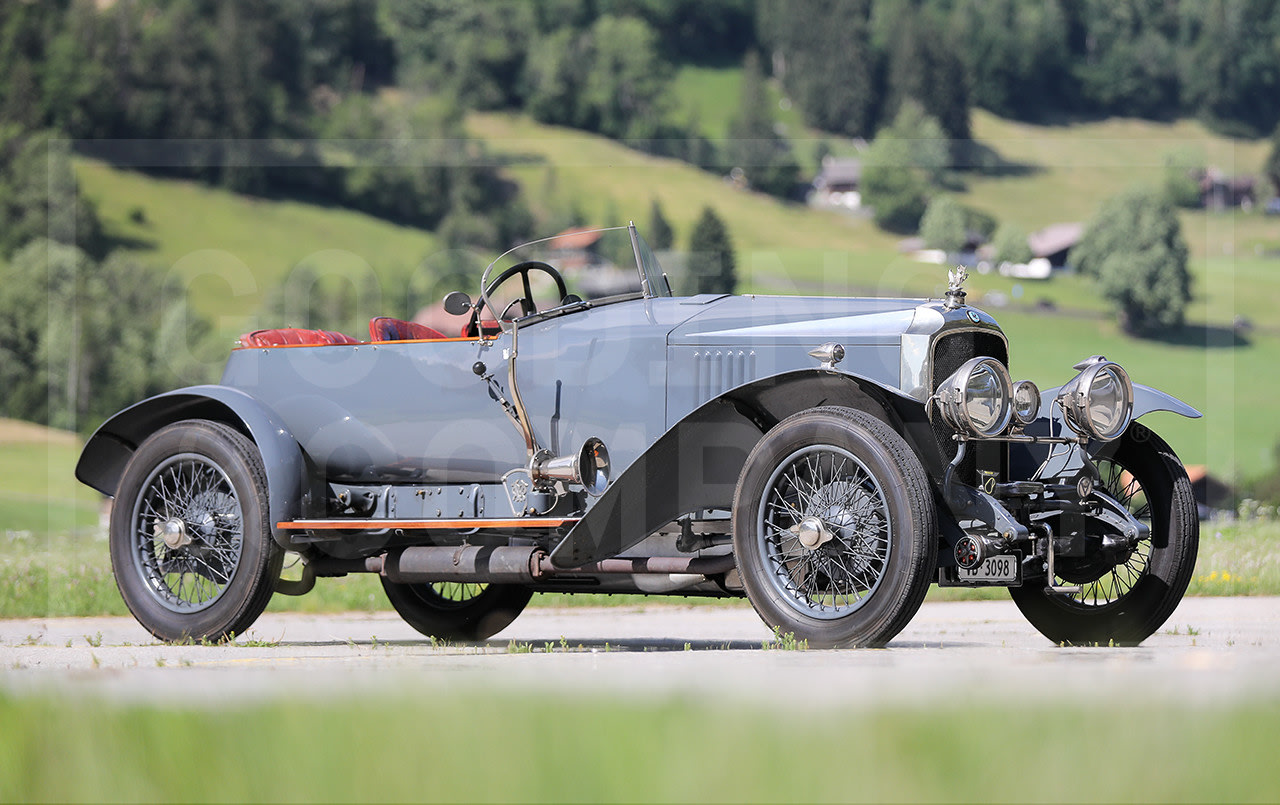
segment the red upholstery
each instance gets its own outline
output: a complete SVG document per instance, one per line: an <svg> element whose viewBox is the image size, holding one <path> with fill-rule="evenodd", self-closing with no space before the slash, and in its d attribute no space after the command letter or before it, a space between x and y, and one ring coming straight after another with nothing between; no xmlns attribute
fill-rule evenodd
<svg viewBox="0 0 1280 805"><path fill-rule="evenodd" d="M492 318L484 318L480 323L482 333L486 336L495 336L500 334L502 330L498 322ZM469 317L463 325L460 333L463 337L470 338L475 338L475 332L472 326L472 321Z"/></svg>
<svg viewBox="0 0 1280 805"><path fill-rule="evenodd" d="M330 331L295 328L279 328L258 330L241 336L239 342L242 347L263 348L286 346L311 346L357 344L362 343L344 334Z"/></svg>
<svg viewBox="0 0 1280 805"><path fill-rule="evenodd" d="M413 340L445 339L446 335L432 328L414 322L388 317L377 317L370 320L369 325L370 339L375 342Z"/></svg>

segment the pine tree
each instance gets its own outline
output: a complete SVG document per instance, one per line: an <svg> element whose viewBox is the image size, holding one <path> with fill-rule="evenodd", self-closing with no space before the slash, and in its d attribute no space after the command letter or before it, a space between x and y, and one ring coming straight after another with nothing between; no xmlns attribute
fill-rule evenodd
<svg viewBox="0 0 1280 805"><path fill-rule="evenodd" d="M660 203L655 197L651 203L649 227L645 234L646 239L654 251L662 251L671 249L674 244L674 232L668 220L664 214Z"/></svg>
<svg viewBox="0 0 1280 805"><path fill-rule="evenodd" d="M788 142L777 134L771 102L758 56L755 51L750 51L744 60L742 84L738 109L729 126L728 158L734 165L743 169L750 185L756 189L774 196L787 197L793 193L799 174L799 168Z"/></svg>
<svg viewBox="0 0 1280 805"><path fill-rule="evenodd" d="M690 253L687 265L692 293L733 293L737 285L735 256L729 234L723 222L710 207L705 207L692 233L690 244Z"/></svg>

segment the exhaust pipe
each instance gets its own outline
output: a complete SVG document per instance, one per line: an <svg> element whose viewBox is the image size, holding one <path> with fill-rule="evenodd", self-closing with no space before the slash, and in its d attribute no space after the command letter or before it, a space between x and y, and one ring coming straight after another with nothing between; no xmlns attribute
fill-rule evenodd
<svg viewBox="0 0 1280 805"><path fill-rule="evenodd" d="M412 584L441 582L496 583L530 583L540 576L540 563L545 554L541 549L521 546L461 546L457 547L437 546L418 546L388 553L381 566L381 574L391 582Z"/></svg>
<svg viewBox="0 0 1280 805"><path fill-rule="evenodd" d="M705 557L645 557L608 559L575 568L562 569L552 565L545 552L536 547L514 546L414 546L389 553L378 562L378 556L363 561L361 569L379 573L391 582L413 584L443 582L489 583L531 583L551 576L592 574L677 575L691 574L709 576L727 573L735 567L733 555ZM353 572L357 569L353 561L348 568Z"/></svg>

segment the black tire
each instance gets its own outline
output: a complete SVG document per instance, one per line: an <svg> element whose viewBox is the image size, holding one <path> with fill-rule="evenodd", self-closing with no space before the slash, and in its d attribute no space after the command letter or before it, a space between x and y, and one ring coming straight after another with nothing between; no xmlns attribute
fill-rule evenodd
<svg viewBox="0 0 1280 805"><path fill-rule="evenodd" d="M1099 488L1121 502L1150 527L1150 541L1142 543L1121 563L1098 568L1097 559L1059 560L1057 584L1083 584L1082 593L1070 595L1047 593L1039 583L1009 589L1014 601L1031 624L1054 643L1073 645L1137 645L1161 627L1179 604L1195 569L1199 537L1197 506L1187 474L1172 449L1147 427L1134 422L1120 439L1103 449L1095 459L1103 478Z"/></svg>
<svg viewBox="0 0 1280 805"><path fill-rule="evenodd" d="M220 640L247 630L266 607L280 573L284 553L272 537L268 522L266 473L258 450L251 440L225 424L203 420L189 420L167 426L145 440L127 464L116 492L111 518L110 553L117 586L129 610L144 628L161 640Z"/></svg>
<svg viewBox="0 0 1280 805"><path fill-rule="evenodd" d="M817 647L882 646L902 630L919 609L936 569L938 534L934 504L927 476L915 454L896 431L869 414L841 407L821 407L802 412L779 423L753 449L739 478L733 506L733 541L738 568L749 600L766 624ZM802 538L816 535L817 547L806 547Z"/></svg>
<svg viewBox="0 0 1280 805"><path fill-rule="evenodd" d="M421 584L396 583L382 578L382 584L389 601L404 620L417 631L429 637L467 642L487 639L510 625L525 608L533 594L531 588L506 584L477 584L452 582Z"/></svg>

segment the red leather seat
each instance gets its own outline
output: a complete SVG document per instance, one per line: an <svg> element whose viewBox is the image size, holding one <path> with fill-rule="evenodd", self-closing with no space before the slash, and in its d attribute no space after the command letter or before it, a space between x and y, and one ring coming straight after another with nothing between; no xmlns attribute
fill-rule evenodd
<svg viewBox="0 0 1280 805"><path fill-rule="evenodd" d="M432 328L414 322L388 317L377 317L370 320L369 324L370 340L376 342L414 340L422 340L445 339L446 335Z"/></svg>
<svg viewBox="0 0 1280 805"><path fill-rule="evenodd" d="M242 347L263 348L291 346L352 345L362 343L355 339L339 332L298 328L278 328L258 330L241 336L238 341Z"/></svg>

